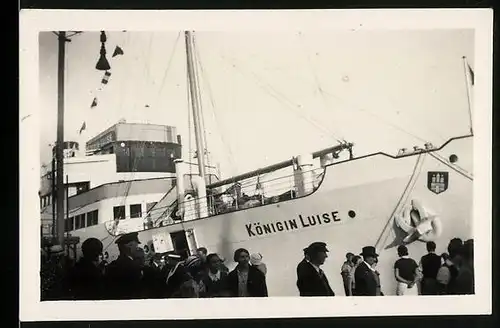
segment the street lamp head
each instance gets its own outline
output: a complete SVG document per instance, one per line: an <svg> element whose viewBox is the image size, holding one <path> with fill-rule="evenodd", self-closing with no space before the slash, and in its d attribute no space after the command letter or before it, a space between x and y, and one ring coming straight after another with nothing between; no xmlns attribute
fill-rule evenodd
<svg viewBox="0 0 500 328"><path fill-rule="evenodd" d="M96 65L96 69L102 71L107 71L111 68L106 56L105 42L108 40L104 31L101 31L100 40L101 44L100 55L99 59Z"/></svg>
<svg viewBox="0 0 500 328"><path fill-rule="evenodd" d="M102 71L107 71L111 68L109 63L106 57L106 52L104 44L101 45L100 55L99 59L96 65L96 69Z"/></svg>

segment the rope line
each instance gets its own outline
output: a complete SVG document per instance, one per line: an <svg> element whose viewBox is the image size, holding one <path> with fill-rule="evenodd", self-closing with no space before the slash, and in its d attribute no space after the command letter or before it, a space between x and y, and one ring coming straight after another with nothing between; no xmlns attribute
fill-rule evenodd
<svg viewBox="0 0 500 328"><path fill-rule="evenodd" d="M422 158L423 158L422 154L419 154L411 175L409 180L404 189L402 194L390 216L385 225L375 244L375 248L379 249L378 248L382 239L391 223L395 214L398 210L400 208L401 204L405 202L407 197L407 193L412 191L415 185L414 181L420 172L417 174L419 167L423 162ZM384 243L387 238L387 236L384 240Z"/></svg>

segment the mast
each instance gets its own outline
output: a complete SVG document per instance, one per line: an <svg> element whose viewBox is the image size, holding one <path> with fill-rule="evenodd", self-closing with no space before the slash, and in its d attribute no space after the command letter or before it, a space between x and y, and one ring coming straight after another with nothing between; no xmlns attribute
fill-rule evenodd
<svg viewBox="0 0 500 328"><path fill-rule="evenodd" d="M65 199L63 162L64 160L64 83L64 76L65 72L64 68L65 60L65 45L68 40L65 31L60 31L58 34L58 96L57 119L57 130L56 153L56 195L57 207L56 211L57 215L56 226L57 237L58 243L62 246L64 246L65 215L64 206Z"/></svg>
<svg viewBox="0 0 500 328"><path fill-rule="evenodd" d="M195 134L197 158L199 174L204 181L205 179L205 153L200 116L201 116L198 89L198 81L195 73L194 60L194 41L192 37L192 33L189 31L185 31L186 56L187 58L187 71L189 83L189 90L191 97L191 103L193 114L193 119Z"/></svg>

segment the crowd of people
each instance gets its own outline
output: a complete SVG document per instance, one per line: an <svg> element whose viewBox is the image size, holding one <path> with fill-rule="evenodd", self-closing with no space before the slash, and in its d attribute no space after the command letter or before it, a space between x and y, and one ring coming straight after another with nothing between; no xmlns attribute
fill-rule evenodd
<svg viewBox="0 0 500 328"><path fill-rule="evenodd" d="M107 254L103 256L103 243L95 238L89 238L82 243L82 257L75 263L65 261L64 250L58 246L53 246L50 251L42 254L42 300L80 300L178 298L245 297L268 297L266 277L267 268L260 253L252 254L244 248L237 249L234 253L235 268L230 271L218 254L208 252L203 246L197 250L196 254L183 258L174 252L146 256L143 248L139 247L138 233L129 233L118 238L116 242L120 253L117 259L109 263ZM419 264L409 256L407 247L403 245L397 248L399 258L394 264L394 275L397 295L415 295L474 294L473 241L453 238L448 245L448 253L437 255L435 242L427 242L428 254L422 257ZM365 246L359 256L349 252L341 269L341 274L345 296L383 296L383 287L380 283L380 274L377 270L378 256L374 246ZM304 249L304 257L297 266L297 286L300 296L336 296L321 266L326 262L328 250L325 242L315 242Z"/></svg>
<svg viewBox="0 0 500 328"><path fill-rule="evenodd" d="M447 252L440 255L436 254L436 244L432 240L426 243L427 254L421 257L419 263L409 256L408 248L404 245L400 245L397 249L398 257L394 264L394 277L396 284L395 294L399 296L410 295L461 295L474 294L474 275L473 242L472 238L464 242L459 238L454 238L448 243ZM383 296L380 280L380 274L377 270L378 256L374 247L364 247L360 256L356 256L352 253L346 253L346 260L341 268L341 272L346 296Z"/></svg>
<svg viewBox="0 0 500 328"><path fill-rule="evenodd" d="M140 242L136 233L122 235L116 242L120 254L115 261L107 263L107 254L103 256L103 243L95 238L89 238L82 243L82 257L74 264L69 262L64 256L64 250L58 246L53 247L42 255L42 300L82 300L179 298L228 297L268 297L266 281L267 268L260 253L252 254L242 247L234 252L234 261L238 264L234 270L229 271L221 257L214 253L209 254L205 247L198 248L197 253L184 259L174 252L157 253L148 258L143 248L139 247Z"/></svg>

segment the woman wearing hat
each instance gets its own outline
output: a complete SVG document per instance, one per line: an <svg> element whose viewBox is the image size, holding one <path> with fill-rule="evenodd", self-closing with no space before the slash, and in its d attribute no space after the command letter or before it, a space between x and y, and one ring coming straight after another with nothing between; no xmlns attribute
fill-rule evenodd
<svg viewBox="0 0 500 328"><path fill-rule="evenodd" d="M371 246L363 247L361 254L363 260L357 267L355 271L355 296L380 296L376 274L375 268L373 267L377 260L378 256L375 247Z"/></svg>
<svg viewBox="0 0 500 328"><path fill-rule="evenodd" d="M258 269L265 275L267 274L267 268L266 264L262 262L263 256L259 253L255 253L251 255L250 256L250 264Z"/></svg>

